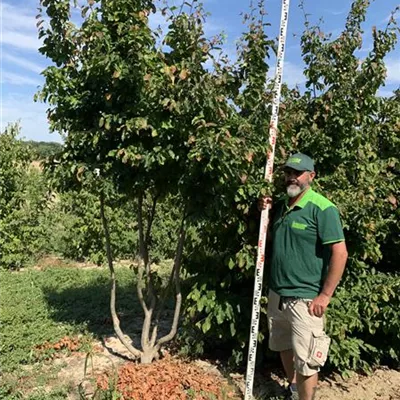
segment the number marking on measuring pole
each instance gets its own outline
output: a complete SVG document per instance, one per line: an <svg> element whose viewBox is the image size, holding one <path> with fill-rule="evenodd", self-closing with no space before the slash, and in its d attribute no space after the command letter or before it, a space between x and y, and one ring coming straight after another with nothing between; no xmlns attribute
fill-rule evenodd
<svg viewBox="0 0 400 400"><path fill-rule="evenodd" d="M258 333L260 314L260 304L263 282L263 276L265 253L265 246L269 216L269 206L261 214L258 245L258 250L255 275L254 293L253 297L250 336L246 378L245 400L251 400L253 397L253 388L256 360ZM269 132L269 138L270 150L268 151L267 160L265 171L265 179L270 182L272 181L273 168L277 133L279 107L282 83L284 58L286 37L290 0L282 0L282 7L279 38L279 45L278 49L272 110Z"/></svg>

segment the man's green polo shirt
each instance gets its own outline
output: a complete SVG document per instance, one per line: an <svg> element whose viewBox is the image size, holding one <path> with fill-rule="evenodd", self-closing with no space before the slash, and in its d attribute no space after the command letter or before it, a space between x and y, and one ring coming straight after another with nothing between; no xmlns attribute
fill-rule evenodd
<svg viewBox="0 0 400 400"><path fill-rule="evenodd" d="M327 271L331 253L328 244L344 241L344 236L338 210L328 199L309 188L293 207L288 206L288 198L276 205L272 222L272 254L269 284L269 288L282 296L295 296L305 298L313 298L320 293Z"/></svg>

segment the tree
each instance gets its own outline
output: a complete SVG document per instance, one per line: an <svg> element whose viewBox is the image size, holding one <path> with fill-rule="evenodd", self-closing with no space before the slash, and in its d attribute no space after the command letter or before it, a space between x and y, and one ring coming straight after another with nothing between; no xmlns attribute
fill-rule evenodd
<svg viewBox="0 0 400 400"><path fill-rule="evenodd" d="M42 0L42 4L50 20L48 28L39 20L39 36L45 39L41 52L57 64L44 70L46 82L38 97L49 103L48 113L52 128L65 133L65 144L53 167L65 188L84 182L100 197L100 208L106 242L108 262L112 278L111 309L115 331L126 347L143 362L150 362L156 357L161 346L172 339L176 334L182 302L180 274L185 238L190 225L199 220L221 202L221 188L232 180L239 180L236 169L245 162L248 151L243 146L238 150L244 139L230 133L231 126L236 128L235 111L225 95L227 80L234 81L225 68L209 72L203 64L212 58L213 49L219 44L219 38L209 41L203 35L203 9L195 0L186 14L184 5L178 14L171 9L169 32L165 36L164 42L170 50L157 49L155 37L148 26L148 16L153 4L147 1L92 2L81 11L85 19L80 27L74 26L69 19L69 1ZM121 330L115 309L116 283L109 229L105 206L112 186L137 204L137 214L140 261L136 291L144 313L144 320L140 352L127 340ZM158 339L159 319L165 297L159 291L150 263L149 248L154 219L159 201L169 195L175 196L180 213L174 265L169 282L175 288L175 309L170 332Z"/></svg>
<svg viewBox="0 0 400 400"><path fill-rule="evenodd" d="M308 153L316 160L318 175L315 186L335 202L341 213L350 254L346 278L331 308L330 331L333 338L332 364L341 370L363 368L383 360L399 360L397 319L387 311L386 302L398 303L400 299L395 289L399 284L398 277L375 274L375 268L395 266L393 248L398 241L399 215L398 211L399 185L399 103L398 93L387 99L379 96L378 89L384 84L386 72L384 58L396 46L398 30L395 19L391 18L385 30L373 29L373 49L364 60L360 60L356 52L362 46L362 27L370 2L354 1L344 30L336 40L324 34L319 26L311 27L307 20L301 42L307 80L304 90L283 88L278 139L277 170L284 156L297 151ZM248 337L251 303L252 271L256 257L257 212L252 215L251 205L263 190L256 183L260 181L264 158L259 145L251 156L255 167L240 187L236 187L236 208L227 209L223 219L215 219L209 223L214 229L208 229L194 249L194 259L200 261L192 269L203 271L197 279L198 283L189 295L187 314L188 325L202 332L199 339L214 344L219 339L219 348L226 346L237 361L241 361ZM241 54L242 66L246 68L243 95L239 94L237 103L242 117L251 128L254 138L266 131L265 123L258 125L257 116L268 118L262 99L271 99L271 89L261 79L268 67L264 51L265 43L258 39L264 30L250 25L247 44ZM281 193L279 176L277 172L273 187L269 188L270 193ZM239 101L245 97L249 92L248 107ZM206 276L212 265L213 273ZM266 329L259 334L261 340Z"/></svg>

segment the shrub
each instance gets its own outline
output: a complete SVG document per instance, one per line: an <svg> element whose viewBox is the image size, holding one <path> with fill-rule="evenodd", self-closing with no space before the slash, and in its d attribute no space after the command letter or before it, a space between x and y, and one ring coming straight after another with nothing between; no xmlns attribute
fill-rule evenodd
<svg viewBox="0 0 400 400"><path fill-rule="evenodd" d="M16 125L9 125L5 131L0 134L0 265L4 268L16 269L26 265L31 259L40 255L43 251L45 226L39 222L43 217L47 199L47 186L44 178L38 170L30 166L32 154L29 148L24 145L22 141L17 139L20 128Z"/></svg>

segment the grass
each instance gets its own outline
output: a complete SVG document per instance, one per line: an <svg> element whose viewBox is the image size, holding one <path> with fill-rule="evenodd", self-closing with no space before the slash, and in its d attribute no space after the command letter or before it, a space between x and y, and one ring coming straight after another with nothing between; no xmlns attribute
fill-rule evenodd
<svg viewBox="0 0 400 400"><path fill-rule="evenodd" d="M0 298L1 334L0 357L3 372L11 371L22 365L34 363L47 355L41 354L35 349L46 342L55 343L66 336L83 335L83 339L110 333L112 333L112 325L109 320L109 282L108 271L104 269L48 268L43 271L29 269L22 272L0 272L1 288ZM117 276L119 286L117 296L118 311L121 315L122 329L129 329L124 323L132 313L136 313L139 309L135 296L134 283L132 271L125 269L118 269Z"/></svg>
<svg viewBox="0 0 400 400"><path fill-rule="evenodd" d="M0 399L8 399L53 400L66 398L65 388L57 388L52 392L41 393L40 389L46 386L47 382L54 380L56 373L50 362L55 352L69 353L70 349L55 350L53 344L62 342L64 337L79 338L78 351L90 351L92 338L113 333L109 307L109 273L107 269L101 268L90 269L84 268L69 268L49 267L41 270L29 269L18 272L0 271L1 290L0 295L0 318L1 322L0 353L1 377ZM136 297L133 272L127 268L117 268L118 287L117 296L117 309L120 316L122 330L133 332L141 329L141 324L134 325L133 314L137 319L142 315ZM35 387L40 388L30 395L25 394Z"/></svg>

